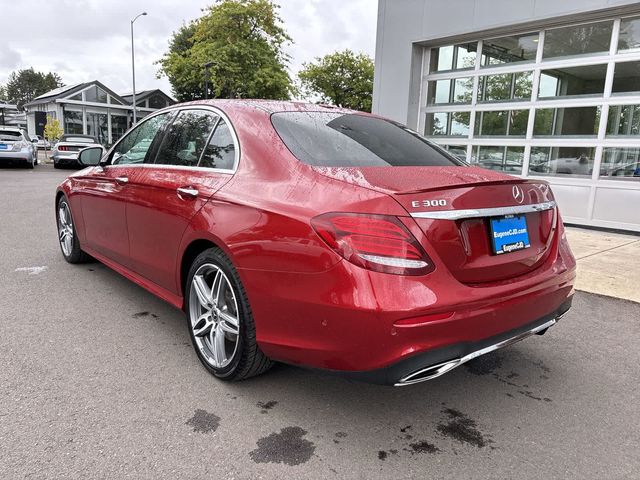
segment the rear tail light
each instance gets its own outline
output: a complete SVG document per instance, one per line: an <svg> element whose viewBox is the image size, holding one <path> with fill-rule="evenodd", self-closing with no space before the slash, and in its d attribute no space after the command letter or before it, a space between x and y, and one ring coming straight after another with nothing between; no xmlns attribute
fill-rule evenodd
<svg viewBox="0 0 640 480"><path fill-rule="evenodd" d="M58 146L58 148L56 148L60 151L69 151L69 147L65 146Z"/></svg>
<svg viewBox="0 0 640 480"><path fill-rule="evenodd" d="M379 272L402 275L423 275L433 271L434 267L431 260L415 238L397 217L382 215L371 215L344 213L328 213L314 218L311 222L313 227L318 234L331 248L348 261L363 268Z"/></svg>

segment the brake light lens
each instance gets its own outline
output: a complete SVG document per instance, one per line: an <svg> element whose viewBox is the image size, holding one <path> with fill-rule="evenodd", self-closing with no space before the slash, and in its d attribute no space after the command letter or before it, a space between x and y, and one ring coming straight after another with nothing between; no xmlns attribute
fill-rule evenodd
<svg viewBox="0 0 640 480"><path fill-rule="evenodd" d="M58 150L61 151L69 151L69 147L65 146L58 146Z"/></svg>
<svg viewBox="0 0 640 480"><path fill-rule="evenodd" d="M364 268L378 272L402 275L424 275L434 270L434 264L406 226L395 216L342 213L327 213L314 218L311 222L313 227L317 233L325 242L330 247L349 262Z"/></svg>

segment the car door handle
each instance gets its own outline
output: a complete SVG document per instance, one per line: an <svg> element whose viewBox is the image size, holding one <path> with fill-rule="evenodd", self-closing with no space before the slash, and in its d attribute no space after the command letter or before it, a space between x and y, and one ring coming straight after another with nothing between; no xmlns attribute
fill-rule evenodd
<svg viewBox="0 0 640 480"><path fill-rule="evenodd" d="M128 177L126 176L115 177L116 184L117 183L121 185L127 184L129 181Z"/></svg>
<svg viewBox="0 0 640 480"><path fill-rule="evenodd" d="M185 186L187 187L183 187L177 188L177 192L179 196L183 196L191 198L194 198L198 196L199 192L198 190L190 186Z"/></svg>

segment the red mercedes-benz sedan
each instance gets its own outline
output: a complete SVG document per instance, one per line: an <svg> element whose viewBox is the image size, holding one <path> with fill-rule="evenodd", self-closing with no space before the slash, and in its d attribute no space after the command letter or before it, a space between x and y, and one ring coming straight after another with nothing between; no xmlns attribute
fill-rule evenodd
<svg viewBox="0 0 640 480"><path fill-rule="evenodd" d="M369 114L303 103L237 100L187 103L158 111L137 124L107 152L95 147L83 150L78 158L87 168L71 175L56 191L56 215L62 254L72 264L91 256L185 312L195 351L206 368L218 378L237 381L263 372L277 361L337 372L358 379L385 384L406 385L432 379L473 358L550 328L570 307L576 268L551 189L544 181L522 179L468 165L398 123Z"/></svg>

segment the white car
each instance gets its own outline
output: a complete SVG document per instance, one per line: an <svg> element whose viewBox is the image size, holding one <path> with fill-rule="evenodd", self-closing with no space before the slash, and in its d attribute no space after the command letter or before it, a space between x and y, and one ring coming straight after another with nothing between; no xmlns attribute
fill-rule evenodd
<svg viewBox="0 0 640 480"><path fill-rule="evenodd" d="M16 127L4 126L0 126L0 164L8 164L12 165L17 164L25 165L29 168L33 168L38 163L37 154L37 150L30 138L23 129Z"/></svg>
<svg viewBox="0 0 640 480"><path fill-rule="evenodd" d="M82 165L77 160L79 151L88 147L101 147L96 138L88 135L74 134L64 134L53 149L51 157L54 163L54 168L60 168L66 166L82 168Z"/></svg>
<svg viewBox="0 0 640 480"><path fill-rule="evenodd" d="M49 149L52 147L51 146L50 142L46 139L39 135L34 135L30 137L32 138L31 139L34 144L36 144L38 149Z"/></svg>

